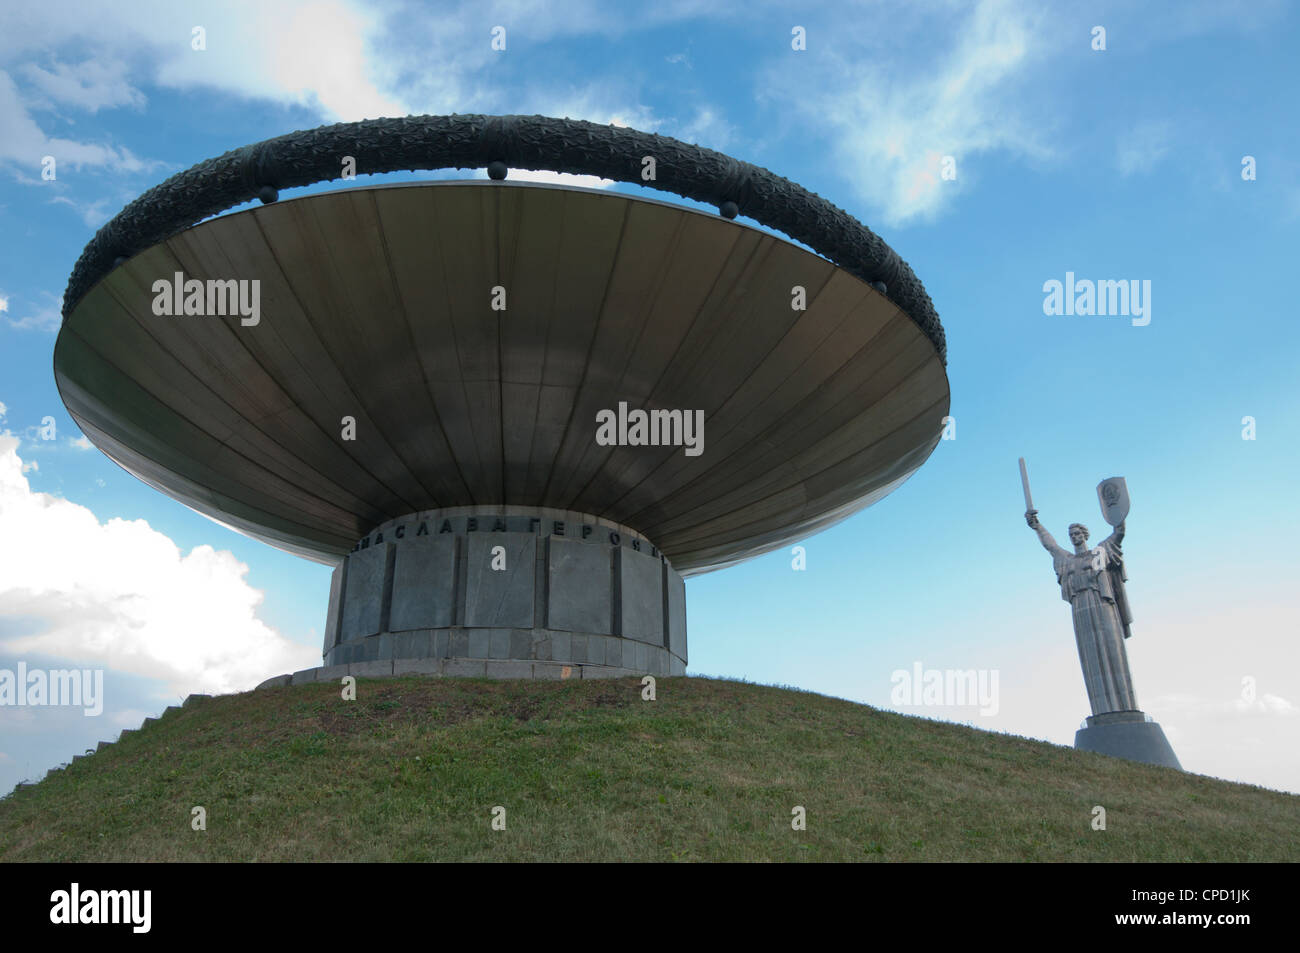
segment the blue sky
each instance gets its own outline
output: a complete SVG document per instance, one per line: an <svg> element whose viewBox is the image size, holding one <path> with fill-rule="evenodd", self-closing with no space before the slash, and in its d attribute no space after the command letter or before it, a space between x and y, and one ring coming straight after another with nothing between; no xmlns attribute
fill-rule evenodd
<svg viewBox="0 0 1300 953"><path fill-rule="evenodd" d="M297 128L404 113L537 113L628 125L716 148L789 177L847 210L887 239L923 280L946 327L956 432L904 486L872 508L806 541L803 572L786 550L688 581L690 672L787 685L1068 745L1088 708L1069 619L1046 554L1024 524L1016 458L1026 456L1041 520L1061 541L1071 520L1105 536L1094 488L1103 477L1125 476L1134 502L1125 543L1135 624L1129 652L1140 704L1161 722L1187 770L1300 792L1300 668L1296 472L1300 408L1293 289L1300 209L1300 134L1294 121L1300 13L1285 4L917 2L826 5L813 12L750 0L643 4L513 3L332 3L46 3L0 12L0 665L105 668L106 712L96 719L68 709L0 708L0 792L196 691L235 690L319 659L329 571L222 528L131 477L83 440L58 397L50 367L62 293L72 266L96 229L147 188L207 157ZM997 671L998 711L894 704L891 674L914 667ZM1150 318L1044 314L1044 282L1077 278L1150 281ZM491 50L491 29L506 27L506 51ZM41 178L43 156L56 156L56 179ZM793 27L805 27L807 49L791 49ZM956 178L939 175L942 156L954 157ZM206 50L192 49L193 27L205 28ZM1255 440L1243 440L1243 417L1255 418ZM44 417L55 419L55 440L39 434ZM1105 50L1094 49L1093 27L1105 27ZM429 176L360 177L358 184Z"/></svg>

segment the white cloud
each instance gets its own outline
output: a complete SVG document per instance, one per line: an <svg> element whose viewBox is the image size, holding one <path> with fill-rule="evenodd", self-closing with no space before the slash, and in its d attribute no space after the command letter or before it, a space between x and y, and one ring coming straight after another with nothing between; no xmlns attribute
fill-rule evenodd
<svg viewBox="0 0 1300 953"><path fill-rule="evenodd" d="M1286 699L1272 694L1266 694L1253 701L1239 699L1233 703L1234 709L1239 712L1246 713L1275 714L1290 717L1295 717L1300 714L1300 708Z"/></svg>
<svg viewBox="0 0 1300 953"><path fill-rule="evenodd" d="M84 435L74 439L69 437L68 443L76 449L86 451L94 449L94 444Z"/></svg>
<svg viewBox="0 0 1300 953"><path fill-rule="evenodd" d="M679 126L674 136L684 141L720 151L725 151L735 134L735 127L726 121L711 107L705 105L697 108L694 118Z"/></svg>
<svg viewBox="0 0 1300 953"><path fill-rule="evenodd" d="M18 330L34 330L50 332L57 332L62 324L62 296L57 298L51 293L41 292L45 303L32 310L24 309L25 316L17 319L6 316L5 320L9 327ZM10 312L7 301L5 306L0 312Z"/></svg>
<svg viewBox="0 0 1300 953"><path fill-rule="evenodd" d="M23 63L18 72L52 103L70 105L93 113L102 108L121 106L142 107L145 103L145 96L125 79L126 64L119 61L88 59L80 63L71 65L55 61L48 70L34 63ZM33 104L39 107L42 103L38 100Z"/></svg>
<svg viewBox="0 0 1300 953"><path fill-rule="evenodd" d="M133 4L130 17L93 0L71 0L5 10L6 26L0 39L0 158L11 163L10 172L21 182L48 185L36 176L43 156L53 156L60 168L100 167L129 172L151 171L159 163L142 160L125 148L48 135L31 112L63 105L91 111L144 104L144 95L126 79L132 71L159 85L175 88L216 88L241 96L312 107L331 120L351 120L409 113L405 103L380 92L369 75L369 66L383 60L368 51L380 21L375 13L338 0L275 4L246 0L179 5L163 0ZM71 65L48 59L50 51L93 43L96 57ZM100 225L105 217L95 203L79 206L71 202L90 226ZM207 49L198 52L191 47L191 28L197 24L207 29Z"/></svg>
<svg viewBox="0 0 1300 953"><path fill-rule="evenodd" d="M21 64L19 75L31 85L33 106L49 99L87 109L140 104L144 97L126 78L132 71L144 79L172 88L216 88L244 96L315 107L328 117L344 121L404 113L404 104L378 90L369 68L379 60L371 48L384 23L378 13L355 3L331 0L268 4L253 0L214 0L178 5L166 0L146 0L132 4L130 16L92 0L68 1L6 12L10 27L0 42L0 63L91 42L96 50L96 59L73 66L54 65L50 70L29 61ZM205 50L192 49L192 29L198 25L205 30Z"/></svg>
<svg viewBox="0 0 1300 953"><path fill-rule="evenodd" d="M651 108L640 105L618 105L623 95L613 92L609 83L591 85L580 91L570 91L563 96L539 98L531 108L540 114L563 118L579 119L601 125L611 125L622 128L629 127L648 132L659 131L664 122L656 116Z"/></svg>
<svg viewBox="0 0 1300 953"><path fill-rule="evenodd" d="M7 312L9 308L8 298L0 294L0 312Z"/></svg>
<svg viewBox="0 0 1300 953"><path fill-rule="evenodd" d="M566 185L590 188L607 188L615 184L612 180L589 175L579 175L541 170L511 169L508 175L509 180L540 183ZM486 179L486 172L482 172L478 177Z"/></svg>
<svg viewBox="0 0 1300 953"><path fill-rule="evenodd" d="M37 461L34 460L29 462L23 462L22 467L22 473L34 472L39 470L39 465Z"/></svg>
<svg viewBox="0 0 1300 953"><path fill-rule="evenodd" d="M971 9L959 6L940 8L892 4L867 23L843 22L836 31L841 42L792 68L783 58L772 67L761 96L795 106L799 115L813 113L836 129L832 151L860 196L892 224L934 218L969 180L969 161L980 153L999 151L1039 158L1051 155L1042 128L1021 115L1030 68L1044 60L1042 10L1010 0L982 0ZM942 157L955 157L958 178L942 179ZM879 22L890 22L888 32L876 29ZM851 58L839 50L854 50Z"/></svg>
<svg viewBox="0 0 1300 953"><path fill-rule="evenodd" d="M183 555L170 539L141 520L111 519L101 524L89 508L30 489L18 451L18 437L0 433L0 538L10 542L0 549L0 616L41 619L40 630L6 639L4 649L10 653L38 653L81 662L98 662L113 669L164 681L170 694L246 690L271 675L319 664L319 651L291 642L256 617L263 593L247 584L247 568L229 552L202 545Z"/></svg>
<svg viewBox="0 0 1300 953"><path fill-rule="evenodd" d="M1266 693L1249 702L1243 698L1227 699L1188 693L1176 693L1152 697L1144 707L1161 724L1184 768L1216 777L1293 792L1300 791L1300 770L1289 754L1300 749L1300 708L1281 696Z"/></svg>
<svg viewBox="0 0 1300 953"><path fill-rule="evenodd" d="M0 126L8 132L0 146L0 159L12 159L10 174L23 183L43 185L37 174L41 155L53 155L62 167L94 166L129 171L151 170L158 165L110 143L78 142L45 133L32 111L63 106L92 111L140 106L146 101L138 86L151 84L183 90L215 89L235 96L309 108L328 121L446 112L538 112L654 130L660 123L636 99L634 78L609 77L577 89L541 78L519 87L490 46L488 24L506 24L512 43L540 44L580 36L618 36L663 24L726 15L725 4L686 0L657 4L634 22L596 3L579 0L561 17L532 2L461 2L442 9L435 24L421 7L396 3L378 9L349 0L299 0L269 5L256 0L207 0L179 6L167 0L138 0L129 17L92 0L55 0L39 9L19 8L7 15L9 28L0 41ZM669 122L668 132L723 147L731 128L706 106L691 120ZM99 227L113 210L105 200L86 203L61 195L53 200L73 207L88 226ZM191 29L204 27L206 49L192 49ZM97 55L87 60L72 52L93 42Z"/></svg>
<svg viewBox="0 0 1300 953"><path fill-rule="evenodd" d="M59 195L53 197L50 201L54 204L65 204L74 209L88 227L97 228L102 225L110 218L109 199L101 199L91 202L79 202L65 196Z"/></svg>
<svg viewBox="0 0 1300 953"><path fill-rule="evenodd" d="M7 412L7 406L2 402L0 402L0 422L3 422L6 416Z"/></svg>
<svg viewBox="0 0 1300 953"><path fill-rule="evenodd" d="M198 15L187 9L174 19L208 25L207 49L199 53L190 48L190 27L186 25L181 45L172 40L156 75L160 84L182 88L212 85L251 97L273 97L283 102L317 107L324 115L342 122L410 113L407 103L378 89L369 67L379 59L370 48L383 24L374 12L340 0L319 0L290 4L267 4L254 0L209 7Z"/></svg>
<svg viewBox="0 0 1300 953"><path fill-rule="evenodd" d="M1153 166L1169 154L1172 125L1167 121L1144 121L1139 123L1117 142L1116 163L1121 174L1127 176L1140 172L1150 171Z"/></svg>
<svg viewBox="0 0 1300 953"><path fill-rule="evenodd" d="M39 172L43 157L52 156L56 162L55 173L62 167L76 168L102 166L130 172L142 171L149 166L125 149L48 136L32 117L10 75L0 68L0 128L4 128L4 135L0 137L0 160L7 160L14 165L14 172Z"/></svg>

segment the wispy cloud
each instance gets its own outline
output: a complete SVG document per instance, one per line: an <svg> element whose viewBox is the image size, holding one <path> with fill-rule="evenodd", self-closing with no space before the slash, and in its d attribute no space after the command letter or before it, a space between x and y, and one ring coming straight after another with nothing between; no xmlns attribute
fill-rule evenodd
<svg viewBox="0 0 1300 953"><path fill-rule="evenodd" d="M561 17L529 2L458 3L441 12L438 29L412 33L408 24L424 10L397 4L379 10L346 0L313 0L269 5L253 0L193 4L182 9L161 0L140 3L137 16L121 17L88 0L67 0L58 16L40 16L27 9L9 18L13 29L0 44L0 125L9 133L0 144L0 159L12 160L11 174L26 184L39 184L39 157L52 154L60 165L138 172L157 165L109 142L79 142L47 133L33 113L58 106L93 112L143 105L148 84L180 90L215 89L231 95L307 108L329 121L447 112L532 112L624 124L653 132L660 122L638 99L636 78L613 76L595 82L540 76L521 87L515 74L501 69L504 54L491 50L489 27L505 26L510 44L557 42L582 36L614 37L664 24L725 15L727 5L685 0L660 5L633 22L598 3L578 2ZM724 146L732 130L717 110L704 104L690 119L667 121L667 133ZM103 200L82 203L61 194L53 200L71 206L91 228L101 225L111 210ZM82 60L66 52L93 37L98 55ZM192 29L203 28L205 49L193 49Z"/></svg>
<svg viewBox="0 0 1300 953"><path fill-rule="evenodd" d="M57 195L50 199L52 204L64 204L74 209L88 227L96 228L104 224L110 216L108 211L109 205L109 199L101 199L90 202L79 202L62 195Z"/></svg>
<svg viewBox="0 0 1300 953"><path fill-rule="evenodd" d="M310 107L327 119L350 120L408 113L408 103L380 92L371 78L371 67L383 62L367 47L381 23L377 14L338 0L269 5L248 0L180 6L165 2L145 2L132 8L136 15L127 17L89 0L62 3L59 13L51 16L45 6L6 10L6 34L0 43L0 156L18 182L48 185L39 176L41 159L52 155L60 169L98 168L131 173L154 170L158 163L137 157L130 149L109 143L81 141L48 133L33 113L61 107L91 112L144 105L145 94L127 78L133 74L156 85L178 89L214 88L239 96ZM103 224L102 203L78 203L59 197L77 209L89 226ZM82 45L93 39L97 57L73 62L51 56ZM194 49L191 32L196 25L205 30L205 49Z"/></svg>
<svg viewBox="0 0 1300 953"><path fill-rule="evenodd" d="M5 324L16 330L34 330L48 332L57 332L62 322L62 296L56 298L52 293L42 292L43 303L36 305L29 305L22 310L22 318L9 317L11 311L9 299L2 299L4 306L0 308L0 314L4 315Z"/></svg>
<svg viewBox="0 0 1300 953"><path fill-rule="evenodd" d="M373 54L372 43L385 26L381 13L356 3L334 0L267 4L252 0L230 0L179 5L163 0L141 0L127 17L92 0L65 0L57 16L34 8L6 12L11 28L0 46L0 64L22 63L18 75L31 86L30 105L54 101L90 110L142 104L144 95L128 78L176 89L213 88L244 96L318 108L326 117L347 120L402 113L405 103L380 91L371 72L382 68L382 58ZM96 46L96 58L72 65L49 59L50 52L84 45L89 39ZM194 28L203 30L203 49L195 49Z"/></svg>
<svg viewBox="0 0 1300 953"><path fill-rule="evenodd" d="M736 133L734 125L724 119L720 110L704 104L697 108L692 118L687 120L674 130L673 135L680 139L724 152L733 141Z"/></svg>
<svg viewBox="0 0 1300 953"><path fill-rule="evenodd" d="M1118 140L1116 152L1116 165L1122 175L1127 176L1140 172L1148 172L1171 151L1172 124L1165 120L1144 120L1136 125Z"/></svg>
<svg viewBox="0 0 1300 953"><path fill-rule="evenodd" d="M1038 8L1006 0L982 0L972 8L953 6L941 11L891 3L873 19L870 32L865 25L843 24L846 39L837 45L824 40L815 55L809 51L796 69L784 60L775 61L762 85L761 96L818 117L832 126L831 151L861 198L893 225L935 217L964 187L970 161L980 154L994 152L1042 158L1052 154L1042 126L1023 114L1021 105L1031 69L1044 58L1042 16ZM954 158L957 178L944 180L942 162L946 155ZM875 31L876 22L890 22L888 37ZM918 63L917 48L926 51Z"/></svg>
<svg viewBox="0 0 1300 953"><path fill-rule="evenodd" d="M141 171L149 167L128 149L78 141L46 134L34 119L9 73L0 68L0 128L4 128L4 135L0 137L0 158L13 166L14 173L39 174L44 156L52 156L56 162L56 174L59 166L75 169L86 167L102 167L131 172ZM39 178L26 180L40 182Z"/></svg>
<svg viewBox="0 0 1300 953"><path fill-rule="evenodd" d="M36 108L66 105L93 113L103 108L124 106L143 107L146 102L146 96L126 79L127 65L121 61L88 59L80 63L70 64L54 60L48 69L34 63L24 63L18 69L19 75L32 85L35 93L31 104Z"/></svg>

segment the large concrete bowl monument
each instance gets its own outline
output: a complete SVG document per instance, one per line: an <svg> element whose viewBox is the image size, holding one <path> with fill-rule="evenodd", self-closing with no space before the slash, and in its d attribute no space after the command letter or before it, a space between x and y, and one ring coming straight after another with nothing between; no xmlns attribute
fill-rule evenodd
<svg viewBox="0 0 1300 953"><path fill-rule="evenodd" d="M213 519L280 548L334 567L323 654L325 667L525 677L683 673L687 662L684 577L734 564L827 528L890 493L925 461L938 442L950 401L943 330L919 280L882 240L835 206L772 173L720 153L634 130L540 117L457 116L366 121L292 133L210 159L146 192L96 234L72 273L53 359L57 385L71 416L96 445L131 474ZM492 179L355 187L278 201L278 190L364 173L486 166ZM617 192L508 181L509 168L589 174L654 187L718 207L719 214ZM802 242L807 248L734 220L738 213ZM264 204L219 214L257 197Z"/></svg>

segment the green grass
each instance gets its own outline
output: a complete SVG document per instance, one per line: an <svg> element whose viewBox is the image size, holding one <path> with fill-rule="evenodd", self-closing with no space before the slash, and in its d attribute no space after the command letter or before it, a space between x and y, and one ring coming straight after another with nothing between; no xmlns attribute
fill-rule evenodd
<svg viewBox="0 0 1300 953"><path fill-rule="evenodd" d="M1300 797L897 714L809 693L724 680L660 678L656 702L642 702L638 680L502 682L417 678L359 680L357 701L343 701L334 684L308 685L219 697L192 705L0 801L0 861L730 860L735 861L1295 861L1294 834L1300 827ZM191 807L207 808L207 831L190 830ZM1091 830L1093 805L1105 806L1108 830ZM807 831L791 830L791 809L806 807ZM491 829L492 808L506 807L506 831Z"/></svg>

